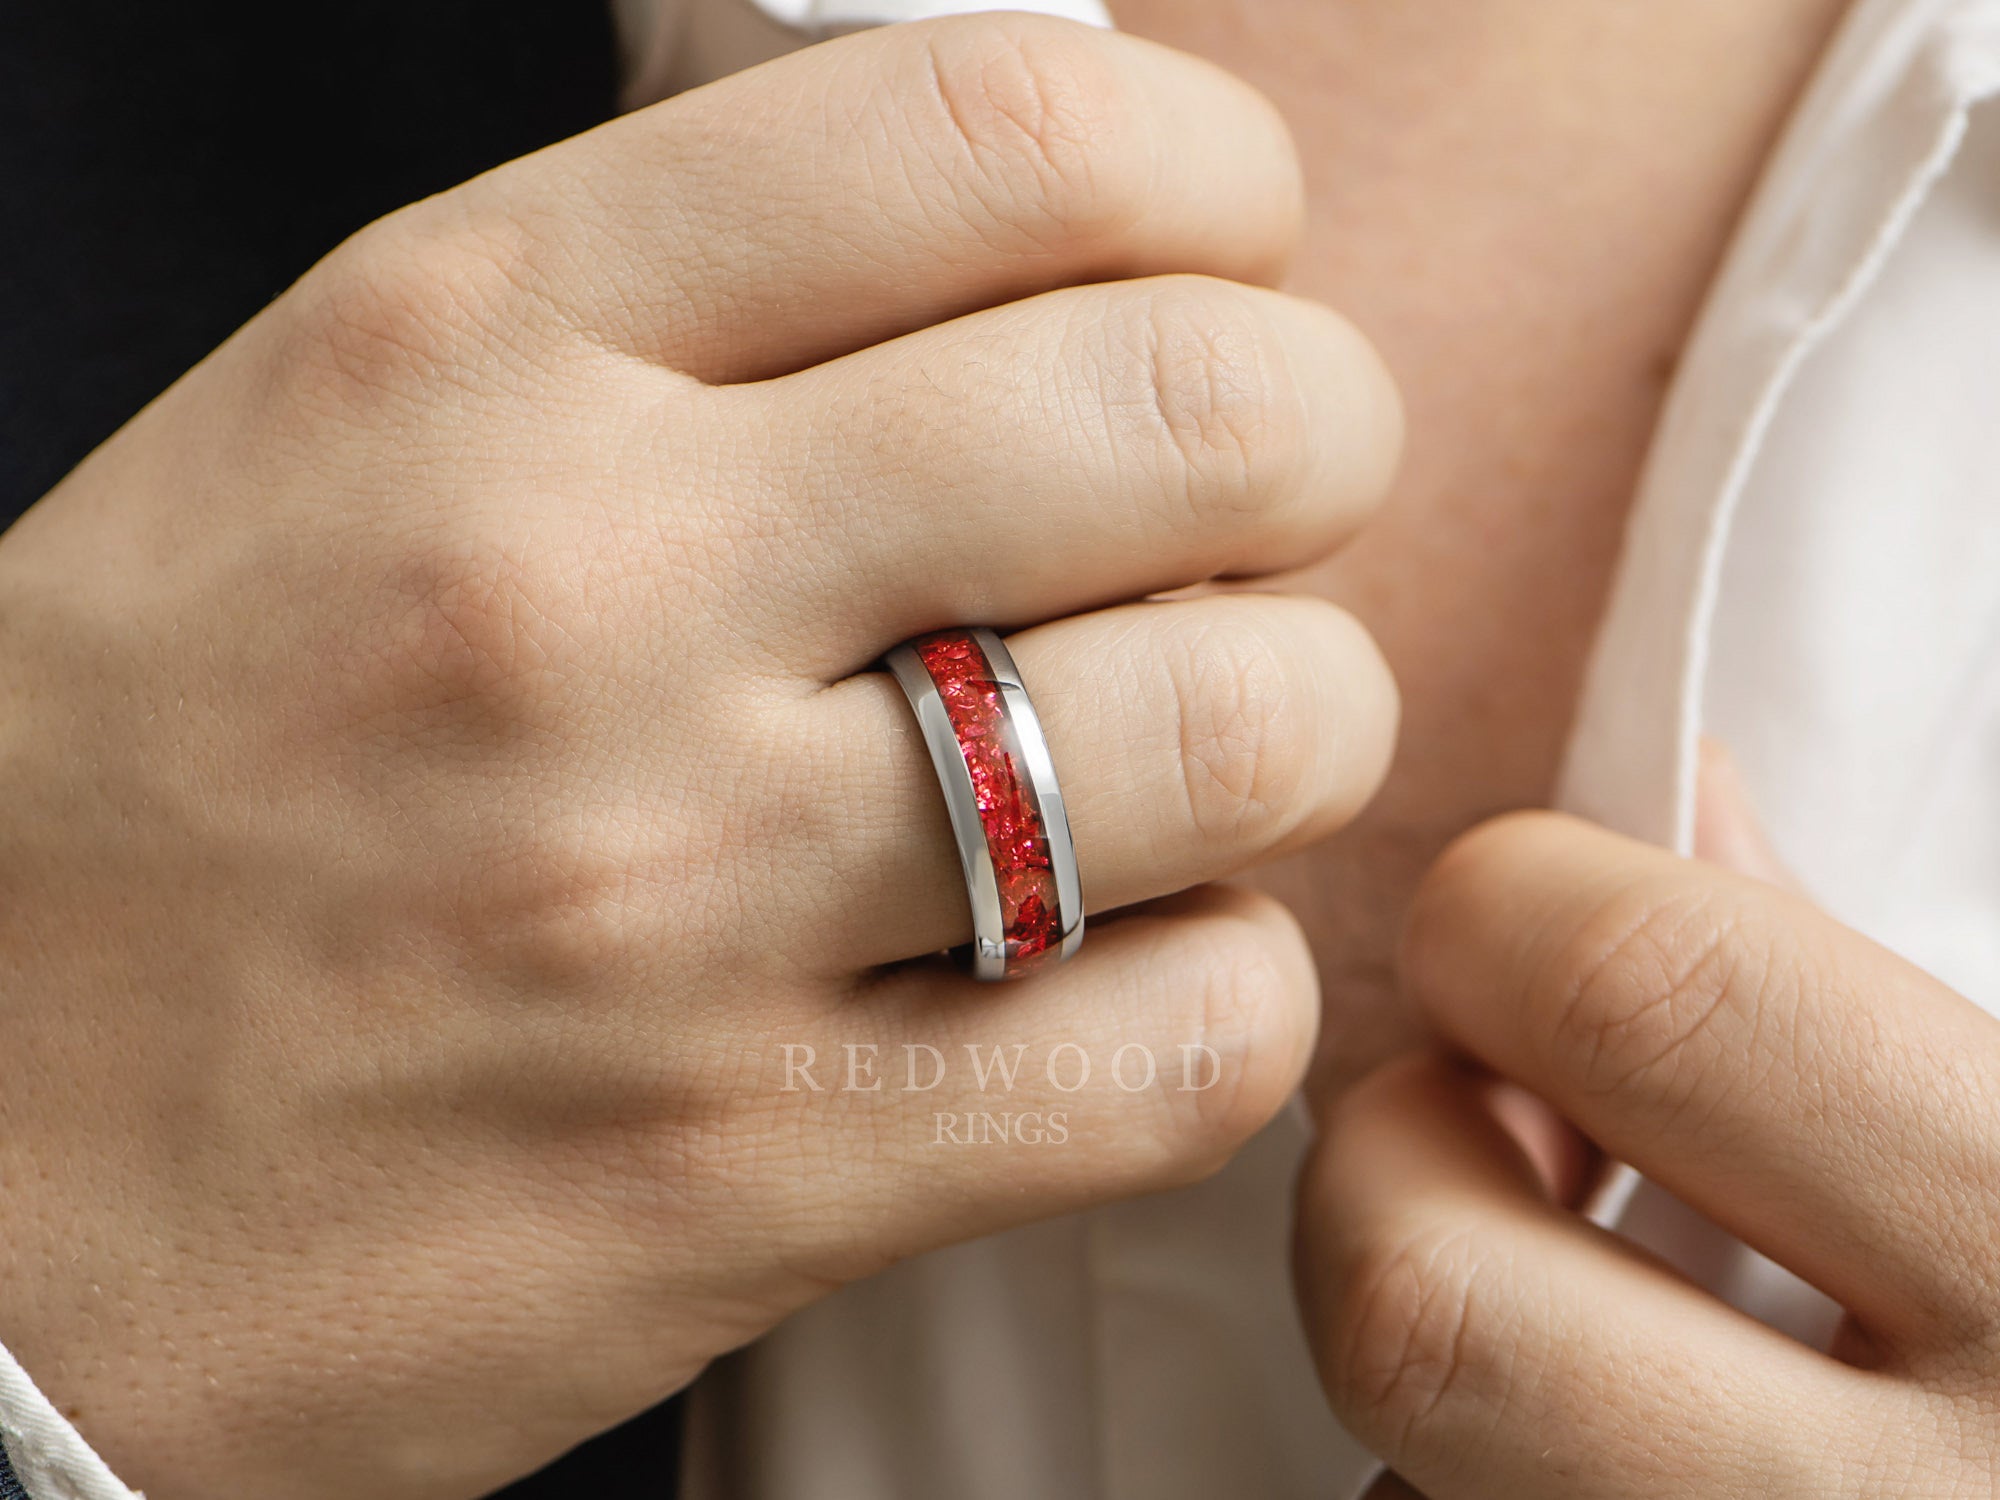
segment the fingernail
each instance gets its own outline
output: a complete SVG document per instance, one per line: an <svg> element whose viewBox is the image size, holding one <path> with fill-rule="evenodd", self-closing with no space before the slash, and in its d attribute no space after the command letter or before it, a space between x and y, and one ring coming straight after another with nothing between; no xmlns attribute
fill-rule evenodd
<svg viewBox="0 0 2000 1500"><path fill-rule="evenodd" d="M1548 1103L1509 1081L1490 1081L1485 1092L1485 1105L1524 1153L1550 1200L1566 1208L1580 1204L1594 1178L1598 1156L1594 1147Z"/></svg>

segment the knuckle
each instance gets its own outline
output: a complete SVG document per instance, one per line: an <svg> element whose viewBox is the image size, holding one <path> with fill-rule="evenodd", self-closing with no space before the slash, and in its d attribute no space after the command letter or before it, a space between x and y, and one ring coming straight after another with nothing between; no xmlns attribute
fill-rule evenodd
<svg viewBox="0 0 2000 1500"><path fill-rule="evenodd" d="M1105 41L1093 28L1039 16L967 17L927 32L922 59L928 80L928 111L913 122L921 135L930 137L936 168L955 189L946 199L1005 249L1071 253L1112 246L1140 215L1152 178L1150 146L1127 102L1127 91L1105 51Z"/></svg>
<svg viewBox="0 0 2000 1500"><path fill-rule="evenodd" d="M383 571L372 606L332 644L332 680L344 684L346 711L354 720L392 734L450 732L452 738L475 737L497 746L554 726L569 681L590 651L590 612L581 607L587 568L567 562L531 537L482 532L463 525L456 536L437 536L411 546Z"/></svg>
<svg viewBox="0 0 2000 1500"><path fill-rule="evenodd" d="M597 829L567 837L545 825L530 834L511 832L482 858L472 859L452 901L450 945L466 965L492 977L504 991L546 998L601 994L630 969L637 933L646 927L641 854L635 837L621 830Z"/></svg>
<svg viewBox="0 0 2000 1500"><path fill-rule="evenodd" d="M1223 282L1186 275L1162 279L1149 290L1133 337L1136 397L1124 404L1160 459L1167 483L1182 494L1195 518L1212 521L1261 510L1279 495L1303 442L1303 413L1274 330L1251 293Z"/></svg>
<svg viewBox="0 0 2000 1500"><path fill-rule="evenodd" d="M1742 1047L1745 1022L1755 1031L1779 1018L1771 992L1771 945L1759 939L1755 922L1724 908L1704 891L1642 884L1615 894L1558 944L1551 959L1555 981L1532 988L1543 997L1541 1019L1552 1055L1587 1091L1607 1097L1641 1096L1658 1103L1677 1121L1734 1078L1754 1086L1756 1069L1716 1066Z"/></svg>
<svg viewBox="0 0 2000 1500"><path fill-rule="evenodd" d="M1286 644L1269 621L1258 619L1250 609L1211 608L1202 628L1185 634L1167 660L1168 677L1176 702L1178 768L1189 822L1199 837L1227 848L1264 848L1279 843L1304 821L1310 810L1314 712Z"/></svg>
<svg viewBox="0 0 2000 1500"><path fill-rule="evenodd" d="M478 369L498 352L504 310L522 298L526 277L500 235L463 226L441 231L415 221L408 209L359 231L309 272L290 296L290 354L295 391L339 408L359 403L377 407L385 398L421 399L476 379Z"/></svg>
<svg viewBox="0 0 2000 1500"><path fill-rule="evenodd" d="M1344 1421L1373 1446L1405 1456L1422 1445L1424 1431L1470 1388L1485 1338L1479 1247L1470 1231L1433 1225L1364 1249L1348 1276L1333 1310L1332 1336L1325 1348L1324 1372L1330 1398Z"/></svg>
<svg viewBox="0 0 2000 1500"><path fill-rule="evenodd" d="M1982 1380L1967 1381L1960 1389L1924 1389L1916 1398L1916 1409L1884 1413L1889 1419L1874 1427L1880 1436L1850 1462L1859 1481L1851 1492L1868 1496L1918 1493L1924 1486L1911 1480L1912 1445L1897 1438L1915 1428L1935 1435L1925 1450L1960 1455L1965 1461L1959 1483L1944 1492L1951 1500L1992 1494L1992 1476L2000 1473L2000 1394L1995 1391L1990 1367Z"/></svg>

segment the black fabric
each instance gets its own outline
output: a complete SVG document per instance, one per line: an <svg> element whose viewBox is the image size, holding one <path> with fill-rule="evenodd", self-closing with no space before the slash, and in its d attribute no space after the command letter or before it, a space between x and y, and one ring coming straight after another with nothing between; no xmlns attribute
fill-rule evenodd
<svg viewBox="0 0 2000 1500"><path fill-rule="evenodd" d="M0 1500L32 1500L20 1482L5 1450L4 1444L0 1444Z"/></svg>
<svg viewBox="0 0 2000 1500"><path fill-rule="evenodd" d="M613 111L613 48L605 0L335 0L309 6L193 0L0 0L0 527L11 521L104 438L347 234L383 212L602 120ZM678 1407L671 1402L501 1493L512 1500L672 1500L679 1439ZM0 1454L0 1500L24 1496Z"/></svg>
<svg viewBox="0 0 2000 1500"><path fill-rule="evenodd" d="M676 1398L579 1447L549 1467L504 1489L492 1500L676 1500L681 1443L683 1402Z"/></svg>
<svg viewBox="0 0 2000 1500"><path fill-rule="evenodd" d="M10 520L119 425L353 229L388 210L604 119L613 109L614 63L606 0L333 0L311 5L181 0L0 0L0 524Z"/></svg>

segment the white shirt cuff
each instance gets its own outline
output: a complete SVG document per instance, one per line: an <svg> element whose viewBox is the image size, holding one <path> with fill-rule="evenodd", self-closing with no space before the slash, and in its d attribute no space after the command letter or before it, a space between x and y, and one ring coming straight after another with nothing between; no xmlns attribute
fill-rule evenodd
<svg viewBox="0 0 2000 1500"><path fill-rule="evenodd" d="M10 1352L0 1346L0 1439L17 1478L31 1500L143 1500L143 1496L122 1484L74 1428L45 1397Z"/></svg>

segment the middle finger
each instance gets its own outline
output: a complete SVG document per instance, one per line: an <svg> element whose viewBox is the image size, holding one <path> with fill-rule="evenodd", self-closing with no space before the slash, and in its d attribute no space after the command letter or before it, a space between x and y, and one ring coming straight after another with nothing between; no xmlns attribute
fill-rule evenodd
<svg viewBox="0 0 2000 1500"><path fill-rule="evenodd" d="M1386 491L1401 440L1397 394L1374 351L1341 317L1307 301L1212 278L1176 276L1063 290L957 320L777 381L717 396L759 403L756 475L743 487L783 525L784 553L758 584L767 613L800 669L828 681L858 669L896 641L929 628L969 620L996 626L1020 625L1216 576L1273 572L1314 560L1360 522Z"/></svg>

